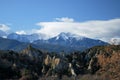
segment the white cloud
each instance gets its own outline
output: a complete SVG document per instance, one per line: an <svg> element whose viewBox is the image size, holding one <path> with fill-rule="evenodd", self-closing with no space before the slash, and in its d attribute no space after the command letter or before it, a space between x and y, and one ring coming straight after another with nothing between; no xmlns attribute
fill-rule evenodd
<svg viewBox="0 0 120 80"><path fill-rule="evenodd" d="M110 43L116 45L120 45L120 38L111 38Z"/></svg>
<svg viewBox="0 0 120 80"><path fill-rule="evenodd" d="M63 18L55 18L56 21L65 22L74 22L74 19L66 17L61 17Z"/></svg>
<svg viewBox="0 0 120 80"><path fill-rule="evenodd" d="M6 25L4 24L0 24L0 30L1 30L5 32L11 29Z"/></svg>
<svg viewBox="0 0 120 80"><path fill-rule="evenodd" d="M82 22L73 22L74 20L70 18L71 19L70 21L66 19L70 19L69 18L63 19L64 18L59 19L61 18L57 18L57 20L62 21L64 22L53 21L55 22L40 22L36 24L42 27L41 28L40 30L36 30L36 32L41 33L45 33L43 34L50 35L52 37L62 32L69 32L80 35L92 38L99 39L106 41L107 41L114 37L120 37L120 19L103 20L97 20Z"/></svg>
<svg viewBox="0 0 120 80"><path fill-rule="evenodd" d="M19 31L16 31L16 33L22 35L22 34L26 34L27 33L23 30Z"/></svg>

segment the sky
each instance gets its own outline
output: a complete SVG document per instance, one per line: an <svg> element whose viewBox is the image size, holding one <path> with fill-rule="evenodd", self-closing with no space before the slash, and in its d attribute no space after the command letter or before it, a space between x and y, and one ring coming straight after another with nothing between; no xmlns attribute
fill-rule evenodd
<svg viewBox="0 0 120 80"><path fill-rule="evenodd" d="M70 32L88 37L93 38L104 40L108 40L111 38L119 38L120 36L120 32L119 34L120 28L120 0L0 0L0 30L7 32L15 32L19 34L24 34L39 33L43 33L52 36L54 36L60 33L61 32Z"/></svg>

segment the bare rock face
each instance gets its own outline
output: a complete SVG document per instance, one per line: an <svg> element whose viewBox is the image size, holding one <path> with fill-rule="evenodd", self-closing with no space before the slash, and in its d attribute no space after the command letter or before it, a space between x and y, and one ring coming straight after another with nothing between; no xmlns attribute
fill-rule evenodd
<svg viewBox="0 0 120 80"><path fill-rule="evenodd" d="M12 79L26 79L37 80L40 78L40 80L42 79L41 77L45 77L45 79L52 80L54 76L54 78L60 78L63 80L62 76L69 76L69 78L68 80L71 80L71 77L75 77L77 79L81 79L88 80L86 79L99 80L119 80L120 78L120 45L119 45L99 46L91 48L83 52L74 52L70 54L64 54L64 56L56 53L46 53L40 51L40 50L33 48L30 44L28 47L19 53L12 51L1 51L0 49L0 78L1 80ZM67 78L65 79L66 80L67 80Z"/></svg>
<svg viewBox="0 0 120 80"><path fill-rule="evenodd" d="M34 48L30 45L28 45L28 47L22 51L21 50L21 54L29 56L31 58L40 58L41 57L43 53L39 50Z"/></svg>
<svg viewBox="0 0 120 80"><path fill-rule="evenodd" d="M63 72L65 69L68 70L68 63L63 60L60 58L56 58L56 56L51 57L50 55L46 55L46 58L44 59L44 63L42 71L46 76L50 75L48 76L52 75L55 76L57 72L60 76L61 75L65 73Z"/></svg>

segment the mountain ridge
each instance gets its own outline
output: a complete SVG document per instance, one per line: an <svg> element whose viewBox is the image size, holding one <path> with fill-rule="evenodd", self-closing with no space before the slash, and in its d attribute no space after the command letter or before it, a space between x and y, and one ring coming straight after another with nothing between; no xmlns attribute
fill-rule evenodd
<svg viewBox="0 0 120 80"><path fill-rule="evenodd" d="M21 34L21 35L16 33L12 33L7 36L8 39L12 39L17 40L21 42L30 42L31 43L36 40L46 39L46 35L42 34L35 34L37 33L27 35L25 34Z"/></svg>
<svg viewBox="0 0 120 80"><path fill-rule="evenodd" d="M89 38L83 36L79 36L75 34L69 33L60 33L60 34L52 38L46 40L42 39L36 40L34 39L36 41L30 42L26 36L28 35L24 35L12 34L14 35L13 38L15 39L12 39L11 38L9 34L9 37L7 37L11 39L6 39L8 38L4 39L5 38L1 38L1 42L3 42L4 48L2 48L2 45L0 48L3 49L7 49L20 50L25 49L23 48L27 47L27 45L31 44L37 48L39 49L48 51L53 52L59 52L63 51L67 52L78 51L82 51L91 47L96 46L104 45L108 45L109 44L100 40L97 40ZM7 40L8 44L5 41ZM30 34L29 37L31 37ZM38 39L38 37L36 38ZM18 45L15 45L16 44Z"/></svg>
<svg viewBox="0 0 120 80"><path fill-rule="evenodd" d="M69 47L70 49L70 47L74 49L75 50L84 50L91 47L96 46L103 45L107 45L109 44L100 40L97 40L85 37L76 35L75 34L67 33L60 33L60 34L54 37L47 40L38 40L33 42L33 44L38 44L36 45L43 44L47 44L58 45L66 47Z"/></svg>

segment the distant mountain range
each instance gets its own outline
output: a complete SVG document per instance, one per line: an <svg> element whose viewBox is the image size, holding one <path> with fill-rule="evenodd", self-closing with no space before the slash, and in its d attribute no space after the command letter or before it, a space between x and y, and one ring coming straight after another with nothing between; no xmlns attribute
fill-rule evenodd
<svg viewBox="0 0 120 80"><path fill-rule="evenodd" d="M4 31L0 30L0 37L6 37L7 35Z"/></svg>
<svg viewBox="0 0 120 80"><path fill-rule="evenodd" d="M93 47L94 46L107 45L109 44L103 41L99 40L97 40L93 39L82 36L80 36L75 34L69 33L65 33L63 32L58 35L54 37L47 39L46 40L46 35L42 34L37 34L25 35L21 35L14 33L9 34L6 39L4 38L0 38L0 49L6 50L10 49L11 50L19 51L25 48L30 44L36 48L39 49L48 51L53 52L59 52L63 51L65 52L78 51L82 51L89 48Z"/></svg>
<svg viewBox="0 0 120 80"><path fill-rule="evenodd" d="M0 37L0 50L10 50L19 51L25 48L26 48L29 43L19 42L21 41L14 40L3 38Z"/></svg>
<svg viewBox="0 0 120 80"><path fill-rule="evenodd" d="M36 40L43 39L47 38L46 37L46 35L42 34L37 34L25 35L26 34L21 35L14 33L12 33L7 36L8 39L12 39L17 40L21 42L30 42L30 43Z"/></svg>

